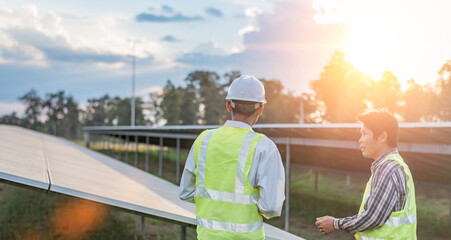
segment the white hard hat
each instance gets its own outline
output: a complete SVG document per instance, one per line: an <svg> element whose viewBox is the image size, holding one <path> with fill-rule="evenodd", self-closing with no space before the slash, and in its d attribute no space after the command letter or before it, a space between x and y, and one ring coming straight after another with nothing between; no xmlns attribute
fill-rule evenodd
<svg viewBox="0 0 451 240"><path fill-rule="evenodd" d="M265 96L265 90L263 84L256 78L253 76L243 75L233 81L228 90L228 93L225 100L235 100L248 101L253 102L266 103Z"/></svg>

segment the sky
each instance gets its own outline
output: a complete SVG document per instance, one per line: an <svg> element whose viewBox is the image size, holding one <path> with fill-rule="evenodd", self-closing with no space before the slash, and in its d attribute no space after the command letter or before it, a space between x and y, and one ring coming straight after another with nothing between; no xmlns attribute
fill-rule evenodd
<svg viewBox="0 0 451 240"><path fill-rule="evenodd" d="M448 27L451 20L451 1L445 0L395 0L249 0L245 1L225 0L205 1L157 0L99 1L76 0L59 1L55 0L0 0L0 116L15 111L20 114L24 108L17 98L34 88L42 98L47 93L64 90L82 104L89 98L96 98L108 94L115 96L126 97L131 96L132 56L136 56L136 94L143 97L152 92L160 92L169 78L175 85L184 85L184 78L193 70L214 71L221 75L232 70L238 70L245 74L267 79L279 79L286 89L295 93L310 92L309 82L316 79L335 51L343 51L355 68L368 74L377 80L384 70L391 70L405 88L408 79L412 78L420 84L433 84L438 77L437 72L445 62L451 58L451 32Z"/></svg>

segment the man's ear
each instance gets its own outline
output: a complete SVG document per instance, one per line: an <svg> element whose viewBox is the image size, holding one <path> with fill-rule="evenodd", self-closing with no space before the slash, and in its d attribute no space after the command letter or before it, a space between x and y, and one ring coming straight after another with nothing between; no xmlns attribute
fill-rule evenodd
<svg viewBox="0 0 451 240"><path fill-rule="evenodd" d="M380 143L384 143L387 144L387 141L388 135L386 131L384 131L379 135L378 140Z"/></svg>
<svg viewBox="0 0 451 240"><path fill-rule="evenodd" d="M262 105L261 103L258 109L257 108L258 116L260 116L262 114L264 107L263 103Z"/></svg>
<svg viewBox="0 0 451 240"><path fill-rule="evenodd" d="M232 112L232 107L230 101L226 101L226 108L228 112Z"/></svg>

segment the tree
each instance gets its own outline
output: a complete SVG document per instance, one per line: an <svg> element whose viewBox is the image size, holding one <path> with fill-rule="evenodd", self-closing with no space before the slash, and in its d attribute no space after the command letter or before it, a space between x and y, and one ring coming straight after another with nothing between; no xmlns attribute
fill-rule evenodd
<svg viewBox="0 0 451 240"><path fill-rule="evenodd" d="M429 86L422 86L414 81L413 79L409 79L407 83L409 86L404 93L403 98L405 102L403 109L403 114L404 121L410 122L427 121L431 121L436 111L433 106L438 106L435 103L437 99L435 94L433 88Z"/></svg>
<svg viewBox="0 0 451 240"><path fill-rule="evenodd" d="M306 123L318 123L322 122L322 117L320 117L324 115L321 111L321 107L315 99L313 94L303 93L302 93L300 97L300 99L303 105L303 111L304 117L303 122ZM301 121L300 117L299 120Z"/></svg>
<svg viewBox="0 0 451 240"><path fill-rule="evenodd" d="M368 97L368 88L370 80L369 77L361 72L355 70L354 68L349 62L345 61L345 54L337 51L333 55L329 63L325 66L318 79L311 82L311 86L315 93L315 99L321 101L325 108L323 120L330 122L355 122L357 115L366 109L366 104L364 100Z"/></svg>
<svg viewBox="0 0 451 240"><path fill-rule="evenodd" d="M224 113L224 101L226 94L223 85L221 85L219 81L220 79L217 73L213 72L203 71L195 71L190 73L189 73L185 80L189 86L190 83L195 87L197 92L196 96L198 96L199 102L203 107L203 119L203 123L208 124L219 124L223 122L225 118Z"/></svg>
<svg viewBox="0 0 451 240"><path fill-rule="evenodd" d="M46 113L47 119L45 123L45 128L47 132L56 135L63 136L63 123L62 121L64 117L64 111L65 91L59 91L56 93L47 93L46 98L44 102L44 106Z"/></svg>
<svg viewBox="0 0 451 240"><path fill-rule="evenodd" d="M166 125L176 125L180 124L181 102L181 94L180 90L175 87L170 80L168 80L163 90L161 106L161 108L163 112L163 118L166 119Z"/></svg>
<svg viewBox="0 0 451 240"><path fill-rule="evenodd" d="M224 74L225 83L224 86L225 87L231 86L230 85L233 81L234 80L237 78L238 78L242 75L240 71L234 70L231 71Z"/></svg>
<svg viewBox="0 0 451 240"><path fill-rule="evenodd" d="M196 89L194 85L189 83L185 89L179 88L178 90L182 93L181 102L181 109L180 116L181 124L186 125L194 125L198 124L199 110L199 104L196 97Z"/></svg>
<svg viewBox="0 0 451 240"><path fill-rule="evenodd" d="M64 124L67 130L66 138L70 139L75 137L80 138L78 130L79 126L80 128L80 123L79 119L80 115L80 111L78 108L78 102L77 104L72 96L68 96L66 99L65 105L65 109Z"/></svg>
<svg viewBox="0 0 451 240"><path fill-rule="evenodd" d="M163 112L161 108L161 104L162 100L161 96L154 92L151 93L149 93L149 101L144 105L147 105L143 108L149 111L150 119L149 117L148 122L152 125L159 125L160 123L163 119Z"/></svg>
<svg viewBox="0 0 451 240"><path fill-rule="evenodd" d="M50 93L46 94L46 99L43 105L45 109L47 117L47 121L45 123L45 130L50 133L68 138L75 136L77 129L79 125L79 112L78 105L75 101L72 96L66 96L65 91L61 90L55 93Z"/></svg>
<svg viewBox="0 0 451 240"><path fill-rule="evenodd" d="M372 104L375 109L385 108L386 109L393 113L399 112L400 108L399 103L402 99L402 93L400 85L395 75L389 71L384 71L379 81L376 82L372 81L369 91L369 100Z"/></svg>
<svg viewBox="0 0 451 240"><path fill-rule="evenodd" d="M131 103L130 98L124 98L114 97L111 110L110 121L115 124L121 126L127 126L131 125ZM144 117L143 110L143 100L139 97L135 97L135 125L146 125L146 121Z"/></svg>
<svg viewBox="0 0 451 240"><path fill-rule="evenodd" d="M0 117L0 124L5 124L12 125L23 126L27 124L24 119L22 119L19 117L18 117L16 112L13 112L9 115L4 115Z"/></svg>
<svg viewBox="0 0 451 240"><path fill-rule="evenodd" d="M291 92L283 93L284 88L282 84L279 80L269 80L261 79L261 81L265 87L265 95L267 102L264 109L262 116L260 118L259 123L299 123L300 111L300 107L301 97L296 97Z"/></svg>
<svg viewBox="0 0 451 240"><path fill-rule="evenodd" d="M451 60L448 60L442 67L439 72L438 71L440 77L438 80L437 85L438 93L437 97L438 97L439 108L438 115L440 119L441 120L446 121L450 121L451 119Z"/></svg>
<svg viewBox="0 0 451 240"><path fill-rule="evenodd" d="M37 130L40 127L41 123L39 120L41 113L43 105L41 98L38 95L36 90L32 89L18 99L26 105L24 121L25 127Z"/></svg>
<svg viewBox="0 0 451 240"><path fill-rule="evenodd" d="M107 94L99 98L92 98L88 99L88 104L85 111L83 113L83 121L85 125L92 126L97 126L112 125L111 120L111 111L113 103L113 99Z"/></svg>

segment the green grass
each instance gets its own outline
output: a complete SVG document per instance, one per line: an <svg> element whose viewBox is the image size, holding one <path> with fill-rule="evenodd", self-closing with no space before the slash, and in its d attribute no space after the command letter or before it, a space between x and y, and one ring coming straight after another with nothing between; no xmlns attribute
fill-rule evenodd
<svg viewBox="0 0 451 240"><path fill-rule="evenodd" d="M1 187L0 196L0 239L64 239L65 235L60 232L71 228L70 223L66 218L70 216L61 216L59 207L75 201L74 198L29 188L23 188L11 185L0 183ZM78 200L77 203L86 203L95 206L100 206L104 211L102 222L83 229L77 229L82 232L77 233L78 239L126 239L129 235L129 225L123 220L117 217L118 210L102 205L84 200L82 201Z"/></svg>
<svg viewBox="0 0 451 240"><path fill-rule="evenodd" d="M291 170L290 203L290 227L289 231L306 239L344 239L354 239L352 235L348 234L343 231L336 232L327 236L320 234L315 225L316 218L321 216L328 215L338 217L344 217L351 216L357 213L360 205L365 185L368 179L367 177L357 176L352 176L350 184L346 185L346 176L342 174L338 174L322 172L318 173L318 194L315 193L314 184L315 175L308 169L292 166ZM416 186L416 193L418 222L417 233L419 239L447 239L451 234L451 224L449 218L450 209L449 194L448 190L438 189L432 189L425 186ZM164 148L164 165L163 178L175 183L175 149ZM150 169L149 173L158 174L158 147L153 147L149 153L151 156L151 163L154 167ZM282 229L284 225L284 209L281 217L276 218L264 221ZM140 145L139 150L138 159L140 168L143 169L144 155L144 149ZM181 173L188 153L186 150L181 152ZM130 153L129 163L133 165L134 153Z"/></svg>
<svg viewBox="0 0 451 240"><path fill-rule="evenodd" d="M291 172L290 203L290 227L289 231L306 239L339 240L347 240L354 239L352 235L339 231L325 236L321 235L314 224L316 218L325 215L344 217L354 215L358 210L367 178L365 177L352 176L350 185L346 185L346 175L320 172L318 176L318 193L315 193L314 184L315 177L308 169L292 166ZM0 239L22 239L32 233L41 233L44 239L60 238L52 234L50 217L52 211L58 204L73 198L29 189L24 189L0 183ZM451 235L451 225L449 220L450 204L448 191L441 189L432 189L421 185L416 187L416 191L418 222L418 239L439 240L449 239ZM108 208L108 213L103 223L96 228L91 230L83 239L139 239L140 234L141 220L139 216L112 208ZM180 226L154 219L146 218L146 232L145 239L180 239ZM164 148L163 159L163 178L176 183L175 165L176 159L176 150L171 148ZM158 175L158 147L149 147L149 172ZM138 164L139 168L144 169L145 153L144 145L139 145ZM264 221L283 229L285 216L283 212L281 217ZM94 149L114 157L119 155L118 151L100 150L100 144L95 144ZM180 175L182 172L188 151L182 149L180 161ZM187 228L187 240L196 239L195 229ZM134 165L134 149L130 149L128 164ZM121 160L125 161L124 152L121 152Z"/></svg>
<svg viewBox="0 0 451 240"><path fill-rule="evenodd" d="M115 208L85 200L81 200L71 197L39 190L0 183L0 239L76 239L99 240L124 239L141 239L141 216L119 210ZM154 219L145 218L145 239L165 240L180 239L181 226ZM80 219L80 213L73 210L77 206L86 204L101 209L103 213L100 221L96 224L92 224L91 227L82 227L77 223L76 219ZM195 229L187 228L187 239L192 240L196 239ZM69 211L63 206L71 206Z"/></svg>

